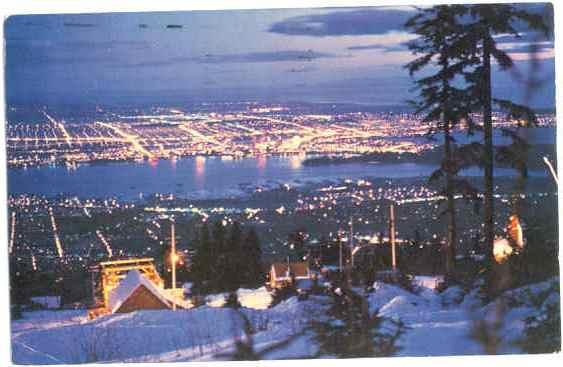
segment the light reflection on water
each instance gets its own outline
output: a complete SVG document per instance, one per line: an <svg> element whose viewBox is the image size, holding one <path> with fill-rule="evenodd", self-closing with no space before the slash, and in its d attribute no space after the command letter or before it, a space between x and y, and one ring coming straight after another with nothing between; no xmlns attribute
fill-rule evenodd
<svg viewBox="0 0 563 367"><path fill-rule="evenodd" d="M8 186L10 194L32 193L49 196L54 196L61 193L75 195L82 197L103 197L116 196L123 199L138 199L141 192L145 198L152 193L172 193L179 197L201 198L208 197L226 197L237 196L256 187L275 188L284 183L294 186L299 186L326 181L336 181L342 179L357 179L369 177L388 178L428 177L435 169L437 165L409 163L387 164L352 163L337 165L303 166L305 156L296 155L281 157L264 157L225 160L215 157L198 156L191 158L180 158L175 161L165 160L154 162L125 162L102 164L81 165L75 170L70 171L63 167L39 167L26 169L8 169ZM515 171L507 169L496 169L496 174L500 176L513 176ZM464 170L464 175L475 176L483 174L477 169ZM546 176L545 171L531 171L532 176Z"/></svg>
<svg viewBox="0 0 563 367"><path fill-rule="evenodd" d="M200 190L204 188L205 184L205 167L206 157L202 156L197 156L195 159L195 171L194 169L195 176L194 174L195 179L196 187Z"/></svg>

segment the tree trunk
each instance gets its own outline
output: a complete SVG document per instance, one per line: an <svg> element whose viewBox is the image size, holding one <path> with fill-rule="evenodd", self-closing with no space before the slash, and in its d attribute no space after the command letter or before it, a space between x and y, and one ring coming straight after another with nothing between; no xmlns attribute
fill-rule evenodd
<svg viewBox="0 0 563 367"><path fill-rule="evenodd" d="M488 250L489 256L492 260L493 256L494 232L494 201L493 192L494 188L493 175L493 138L492 115L491 67L490 40L487 35L484 40L483 45L483 74L482 87L484 138L484 229L485 245Z"/></svg>
<svg viewBox="0 0 563 367"><path fill-rule="evenodd" d="M454 195L454 175L452 171L452 153L450 129L450 121L444 121L444 136L445 140L444 147L444 151L446 163L446 187L447 209L447 216L448 220L447 233L446 264L446 278L450 279L454 277L455 267L456 226Z"/></svg>
<svg viewBox="0 0 563 367"><path fill-rule="evenodd" d="M444 158L446 175L447 221L447 239L445 259L445 275L447 280L454 278L455 266L456 227L454 195L455 188L454 185L454 175L453 166L451 129L452 123L449 111L449 81L445 76L442 80L442 119L444 134ZM448 62L447 58L443 58L441 63L445 71L448 67Z"/></svg>

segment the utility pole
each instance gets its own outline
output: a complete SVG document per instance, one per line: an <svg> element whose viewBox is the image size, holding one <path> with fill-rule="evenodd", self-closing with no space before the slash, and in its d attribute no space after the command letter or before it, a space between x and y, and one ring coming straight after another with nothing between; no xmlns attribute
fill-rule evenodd
<svg viewBox="0 0 563 367"><path fill-rule="evenodd" d="M389 234L390 232L389 238L391 243L392 253L392 265L393 271L396 271L396 256L395 235L395 223L394 208L394 204L390 204L390 211L389 228L390 226Z"/></svg>
<svg viewBox="0 0 563 367"><path fill-rule="evenodd" d="M175 223L173 219L171 221L171 256L172 278L172 286L173 298L175 298L176 290L176 263L177 259L176 252L175 229ZM172 306L174 311L176 310L176 305L175 301L174 301Z"/></svg>
<svg viewBox="0 0 563 367"><path fill-rule="evenodd" d="M354 266L353 247L354 249L353 236L353 218L351 215L350 220L350 236L349 245L351 257L351 264L352 270Z"/></svg>
<svg viewBox="0 0 563 367"><path fill-rule="evenodd" d="M342 275L343 267L343 263L342 242L340 236L341 235L338 235L339 251L339 270Z"/></svg>

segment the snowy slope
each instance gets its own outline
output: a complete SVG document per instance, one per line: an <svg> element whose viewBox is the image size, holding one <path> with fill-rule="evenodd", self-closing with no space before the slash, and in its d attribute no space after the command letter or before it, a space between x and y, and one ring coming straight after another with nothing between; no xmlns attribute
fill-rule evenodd
<svg viewBox="0 0 563 367"><path fill-rule="evenodd" d="M12 322L12 346L14 362L39 364L74 363L93 361L184 361L228 359L234 350L234 344L237 339L243 339L243 316L247 318L252 328L252 340L255 351L264 359L306 358L317 355L319 348L309 327L312 320L324 320L331 298L326 296L312 296L301 302L294 297L268 309L260 309L268 299L261 289L254 292L247 290L238 293L250 295L247 304L253 304L259 309L243 308L239 312L231 309L206 306L188 310L168 310L142 311L104 316L89 322L84 311L52 311L26 312L23 319ZM395 286L378 282L374 285L375 291L367 295L370 313L391 319L401 320L408 329L398 340L399 356L483 354L483 346L469 336L476 320L486 320L494 317L498 302L482 305L477 290L466 292L458 288L451 288L441 294L424 287L414 294ZM504 322L499 331L502 340L498 353L515 353L522 352L512 343L523 335L525 317L537 314L550 303L559 302L559 295L554 293L539 295L550 287L551 282L544 282L505 293L505 298L508 308L504 313ZM263 294L266 299L260 300L258 294Z"/></svg>

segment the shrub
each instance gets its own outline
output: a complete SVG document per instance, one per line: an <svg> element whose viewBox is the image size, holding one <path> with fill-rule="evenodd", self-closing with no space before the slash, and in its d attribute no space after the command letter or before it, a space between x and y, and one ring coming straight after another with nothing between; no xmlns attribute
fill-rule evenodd
<svg viewBox="0 0 563 367"><path fill-rule="evenodd" d="M291 284L284 286L285 287L275 289L272 293L272 299L269 307L273 307L278 304L285 300L298 295L297 290L293 284L292 282Z"/></svg>
<svg viewBox="0 0 563 367"><path fill-rule="evenodd" d="M237 309L241 307L241 305L238 299L238 296L236 292L230 292L223 306L224 307Z"/></svg>

